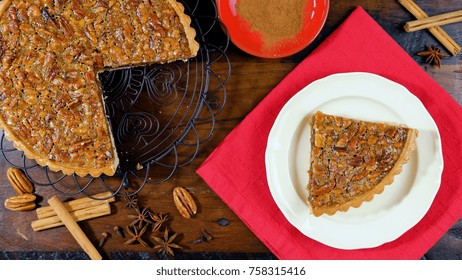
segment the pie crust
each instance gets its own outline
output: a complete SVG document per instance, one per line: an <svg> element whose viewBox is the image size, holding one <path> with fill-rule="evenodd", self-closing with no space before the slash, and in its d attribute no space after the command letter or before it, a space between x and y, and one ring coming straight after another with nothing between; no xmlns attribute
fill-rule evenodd
<svg viewBox="0 0 462 280"><path fill-rule="evenodd" d="M386 185L392 184L396 175L401 173L403 165L409 161L412 153L416 148L417 130L388 123L371 122L324 114L318 111L308 120L311 127L311 150L308 189L309 194L307 200L312 212L316 217L324 214L333 215L339 211L345 212L351 207L360 207L363 202L372 200L376 194L382 193Z"/></svg>
<svg viewBox="0 0 462 280"><path fill-rule="evenodd" d="M41 0L37 1L17 0L2 0L0 4L0 128L4 130L5 137L12 142L17 149L24 151L25 156L54 171L61 171L65 174L90 175L96 177L104 173L110 176L114 174L119 162L113 138L106 115L98 74L103 71L157 63L166 63L178 60L186 60L197 55L200 46L195 40L196 32L190 25L192 20L185 14L183 5L174 0L146 0L142 1L124 0Z"/></svg>

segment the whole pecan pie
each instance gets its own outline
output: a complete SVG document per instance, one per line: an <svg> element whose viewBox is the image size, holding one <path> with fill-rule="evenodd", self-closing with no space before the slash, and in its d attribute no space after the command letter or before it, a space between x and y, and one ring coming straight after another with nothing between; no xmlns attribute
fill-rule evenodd
<svg viewBox="0 0 462 280"><path fill-rule="evenodd" d="M409 161L412 152L416 147L416 139L419 132L415 129L384 123L369 122L325 114L318 111L310 118L311 132L311 151L308 188L308 201L313 214L317 216L324 214L332 215L339 211L346 211L351 207L359 207L363 202L372 200L376 194L382 193L385 186L392 183L395 175L401 173L403 165Z"/></svg>
<svg viewBox="0 0 462 280"><path fill-rule="evenodd" d="M52 170L70 174L99 176L103 173L113 176L118 165L118 159L108 121L106 117L103 97L97 73L102 71L154 63L165 63L177 60L185 60L196 55L199 47L195 39L195 30L190 26L191 20L184 12L184 6L173 0L4 0L0 4L0 125L7 139L11 140L17 149L22 150L28 158L35 159L39 164L48 166Z"/></svg>

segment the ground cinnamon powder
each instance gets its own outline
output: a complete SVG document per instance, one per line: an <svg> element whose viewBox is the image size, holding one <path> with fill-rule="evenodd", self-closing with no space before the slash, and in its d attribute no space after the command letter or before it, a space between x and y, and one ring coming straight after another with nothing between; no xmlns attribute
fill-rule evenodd
<svg viewBox="0 0 462 280"><path fill-rule="evenodd" d="M241 0L236 2L236 10L242 18L251 24L253 30L262 34L264 43L266 47L270 47L282 39L293 37L301 30L303 22L303 10L307 0L289 0L285 1L277 0Z"/></svg>

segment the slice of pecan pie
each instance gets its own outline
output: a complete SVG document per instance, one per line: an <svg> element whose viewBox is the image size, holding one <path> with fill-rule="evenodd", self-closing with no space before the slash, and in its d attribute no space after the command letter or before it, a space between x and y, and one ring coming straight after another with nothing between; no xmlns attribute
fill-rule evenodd
<svg viewBox="0 0 462 280"><path fill-rule="evenodd" d="M97 73L104 70L156 63L165 63L177 60L185 60L196 55L199 47L195 39L195 30L190 26L191 20L184 12L184 7L174 0L2 0L0 4L0 125L6 137L29 158L34 159L40 164L48 166L51 170L71 174L99 176L103 173L113 175L118 165L118 159L109 125L105 113L104 102Z"/></svg>
<svg viewBox="0 0 462 280"><path fill-rule="evenodd" d="M318 111L310 118L311 132L311 151L308 188L308 201L313 214L317 216L324 214L332 215L339 211L346 211L351 207L359 207L363 202L372 200L375 194L379 194L383 192L385 186L392 183L395 175L399 174L402 170L402 166L409 161L412 152L416 147L415 139L418 135L418 130L386 123L369 122L324 114Z"/></svg>

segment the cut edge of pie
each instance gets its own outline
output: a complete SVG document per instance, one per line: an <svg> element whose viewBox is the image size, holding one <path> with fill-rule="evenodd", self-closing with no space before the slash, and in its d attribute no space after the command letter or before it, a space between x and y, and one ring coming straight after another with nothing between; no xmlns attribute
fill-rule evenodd
<svg viewBox="0 0 462 280"><path fill-rule="evenodd" d="M109 137L112 144L113 159L112 163L101 167L82 167L51 160L36 152L31 146L26 144L21 138L17 136L6 122L2 115L0 113L0 127L4 132L5 138L10 141L17 150L23 151L25 156L30 159L35 160L39 165L48 167L52 171L58 172L59 171L67 175L77 174L79 176L83 177L90 174L93 177L97 177L103 174L111 176L114 175L119 164L119 159L117 155L114 138L111 129L109 121L106 117L105 125L109 131ZM188 58L195 57L200 47L199 43L195 39L196 35L196 31L191 25L191 18L184 13L184 5L174 0L166 0L175 11L184 30L190 52ZM0 2L0 18L4 14L13 1L14 0L4 0ZM145 63L112 68L111 70L115 70L119 69L152 64L148 62L149 63ZM176 59L171 59L159 63L168 63L173 61ZM106 115L106 109L103 105L104 115ZM103 104L104 104L104 98L100 97ZM100 72L107 69L100 69ZM182 59L186 61L186 57Z"/></svg>
<svg viewBox="0 0 462 280"><path fill-rule="evenodd" d="M418 130L404 126L400 126L392 123L384 123L383 124L389 126L401 127L408 130L407 138L402 151L399 157L390 171L379 183L364 193L351 200L339 205L326 206L320 207L313 207L309 201L307 200L309 206L312 214L317 217L318 217L324 214L331 216L338 212L346 212L350 207L357 208L361 206L365 202L373 200L374 196L382 193L387 185L391 185L394 181L395 176L401 173L404 165L409 162L411 155L416 149L416 139L419 134ZM314 114L309 119L308 124L312 125ZM350 120L369 123L370 122L354 119ZM310 192L309 183L307 187L309 194ZM313 133L311 137L314 137ZM314 156L311 153L310 156ZM310 163L310 169L312 168Z"/></svg>

